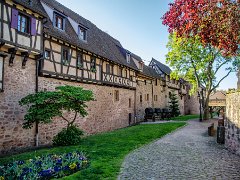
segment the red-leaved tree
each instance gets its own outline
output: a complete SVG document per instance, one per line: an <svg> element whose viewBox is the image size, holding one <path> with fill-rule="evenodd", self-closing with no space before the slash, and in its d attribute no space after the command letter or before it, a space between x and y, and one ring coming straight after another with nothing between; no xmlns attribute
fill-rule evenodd
<svg viewBox="0 0 240 180"><path fill-rule="evenodd" d="M191 58L194 67L195 77L194 77L198 87L202 87L202 82L199 81L198 77L200 73L197 63L204 61L201 65L201 71L209 73L201 74L206 81L206 101L204 109L204 119L208 119L208 101L210 94L219 84L226 77L235 69L230 67L226 68L227 73L216 85L216 73L220 68L229 63L232 62L233 67L239 67L240 63L240 58L239 54L240 50L240 0L175 0L170 5L169 11L166 12L162 18L164 25L168 26L170 33L175 33L177 38L186 40L187 44L190 48L197 47L196 49L202 48L197 55L202 55L203 51L207 53L202 58L201 56L197 57L193 52L183 52L181 47L176 53L176 57L173 56L169 60L171 63L173 68L178 66L179 62L175 62L177 56L181 62L186 56ZM168 55L174 52L172 47L175 47L174 42L171 46L170 51ZM184 74L184 70L179 68L176 70L180 74ZM196 41L191 41L196 38L200 41L199 46ZM179 45L184 48L184 43ZM186 62L190 59L185 59ZM183 53L181 55L179 51ZM190 66L188 63L186 66Z"/></svg>
<svg viewBox="0 0 240 180"><path fill-rule="evenodd" d="M166 12L163 17L163 24L169 26L169 33L176 31L178 36L185 37L198 35L204 45L210 45L220 50L224 56L233 56L237 54L238 47L240 40L240 0L175 0L173 4L171 2L169 11Z"/></svg>

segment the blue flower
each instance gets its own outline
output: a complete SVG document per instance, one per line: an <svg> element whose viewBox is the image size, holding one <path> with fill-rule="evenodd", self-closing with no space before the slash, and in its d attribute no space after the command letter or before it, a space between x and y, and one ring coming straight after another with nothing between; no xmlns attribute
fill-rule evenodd
<svg viewBox="0 0 240 180"><path fill-rule="evenodd" d="M70 153L67 153L66 156L67 157L73 156L72 155L71 151Z"/></svg>
<svg viewBox="0 0 240 180"><path fill-rule="evenodd" d="M52 170L50 169L46 169L48 170L43 170L39 172L39 176L46 177L47 177L51 176Z"/></svg>
<svg viewBox="0 0 240 180"><path fill-rule="evenodd" d="M42 161L38 161L35 163L37 166L41 166L42 165Z"/></svg>
<svg viewBox="0 0 240 180"><path fill-rule="evenodd" d="M23 160L20 160L16 163L19 165L21 165L25 163Z"/></svg>
<svg viewBox="0 0 240 180"><path fill-rule="evenodd" d="M25 167L21 170L23 170L23 173L28 174L26 173L32 172L32 169L27 167Z"/></svg>
<svg viewBox="0 0 240 180"><path fill-rule="evenodd" d="M64 165L63 170L69 170L69 166L65 166Z"/></svg>
<svg viewBox="0 0 240 180"><path fill-rule="evenodd" d="M57 166L55 166L54 169L55 172L59 172L61 169L61 167Z"/></svg>
<svg viewBox="0 0 240 180"><path fill-rule="evenodd" d="M62 159L57 159L56 165L57 164L61 165L62 163Z"/></svg>
<svg viewBox="0 0 240 180"><path fill-rule="evenodd" d="M77 164L77 169L80 169L81 167L81 166L78 162Z"/></svg>

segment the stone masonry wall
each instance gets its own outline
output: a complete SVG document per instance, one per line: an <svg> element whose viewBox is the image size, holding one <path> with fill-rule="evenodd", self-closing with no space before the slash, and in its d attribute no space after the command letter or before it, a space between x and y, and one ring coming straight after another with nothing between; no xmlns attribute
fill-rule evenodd
<svg viewBox="0 0 240 180"><path fill-rule="evenodd" d="M226 109L225 128L225 146L231 151L239 155L240 155L240 92L234 92L226 95Z"/></svg>
<svg viewBox="0 0 240 180"><path fill-rule="evenodd" d="M5 62L4 79L4 92L0 92L0 155L10 151L14 151L22 148L33 147L34 143L35 127L29 130L24 129L22 128L23 118L26 112L26 108L19 106L18 102L22 98L31 93L35 93L35 60L28 60L25 70L21 68L22 58L16 55L13 67L8 66L8 57ZM133 123L134 118L134 90L105 86L101 86L94 84L86 84L53 79L49 78L39 77L39 90L54 90L56 86L65 85L81 86L86 89L92 90L94 92L96 100L88 103L88 110L89 114L86 118L78 117L76 124L87 134L91 134L113 130L119 128L125 127L129 125L129 113L131 113L131 123ZM44 125L42 124L39 125L39 145L46 145L51 144L52 139L63 127L67 127L65 122L59 118L55 118L53 123ZM114 101L114 91L119 90L119 101ZM68 114L67 116L71 117L73 116Z"/></svg>
<svg viewBox="0 0 240 180"><path fill-rule="evenodd" d="M199 105L199 101L197 95L186 95L184 100L185 114L200 114Z"/></svg>
<svg viewBox="0 0 240 180"><path fill-rule="evenodd" d="M10 149L13 150L19 147L28 147L34 145L34 128L30 130L26 130L22 128L23 117L25 113L25 108L21 107L18 103L20 99L24 97L30 93L35 93L35 61L29 59L27 62L26 68L22 70L22 60L20 56L16 56L14 60L14 64L11 68L8 64L8 56L5 60L4 75L4 92L0 92L0 154L1 154Z"/></svg>
<svg viewBox="0 0 240 180"><path fill-rule="evenodd" d="M152 90L152 85L150 81L148 81L147 80L146 85L144 81L138 80L136 91L136 120L139 122L144 120L145 109L149 107L153 107ZM149 98L147 101L146 97L148 93Z"/></svg>
<svg viewBox="0 0 240 180"><path fill-rule="evenodd" d="M56 79L40 77L39 80L39 90L45 90L50 91L54 90L56 86L66 85L79 86L85 89L92 90L95 96L95 101L87 102L88 108L88 116L83 118L78 116L76 123L86 134L93 134L101 132L110 131L116 129L125 127L129 125L129 112L132 116L131 119L133 124L134 116L134 90L125 89L121 88L117 88L106 86L101 86L93 84L87 84L57 80ZM66 127L66 123L60 118L56 118L51 124L45 125L41 125L39 129L40 137L40 144L50 144L53 136L54 136L64 127ZM119 91L119 101L115 101L114 97L114 93L115 89ZM73 116L68 114L67 117L71 118ZM131 101L131 103L128 102Z"/></svg>

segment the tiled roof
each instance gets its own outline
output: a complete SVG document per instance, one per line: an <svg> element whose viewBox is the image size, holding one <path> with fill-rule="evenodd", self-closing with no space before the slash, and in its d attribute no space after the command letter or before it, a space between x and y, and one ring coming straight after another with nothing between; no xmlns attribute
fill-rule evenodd
<svg viewBox="0 0 240 180"><path fill-rule="evenodd" d="M18 3L16 4L21 4L21 5L34 11L35 12L36 12L45 17L47 17L47 16L42 6L41 5L40 1L38 0L31 0L31 3L29 3L29 0L14 0L12 1Z"/></svg>
<svg viewBox="0 0 240 180"><path fill-rule="evenodd" d="M66 27L65 31L58 30L57 28L53 27L51 20L50 19L46 25L48 27L44 29L45 32L50 35L54 37L62 39L62 40L96 54L106 58L119 64L121 64L129 67L134 69L138 69L137 68L134 62L127 63L126 58L126 56L123 56L119 50L120 49L116 46L122 47L119 41L115 39L108 34L99 29L99 28L88 20L87 20L63 5L58 2L54 0L48 1L50 0L40 0L43 2L48 5L55 10L60 12L72 19L78 23L88 28L87 33L87 42L81 41L78 37L76 33L70 23L68 19L66 17Z"/></svg>
<svg viewBox="0 0 240 180"><path fill-rule="evenodd" d="M156 60L157 59L152 58L152 62L153 62L158 66L161 71L168 75L170 75L171 71L171 69L167 66Z"/></svg>
<svg viewBox="0 0 240 180"><path fill-rule="evenodd" d="M155 70L152 68L148 66L144 65L143 64L143 69L142 74L156 78L161 78L159 74L157 74Z"/></svg>

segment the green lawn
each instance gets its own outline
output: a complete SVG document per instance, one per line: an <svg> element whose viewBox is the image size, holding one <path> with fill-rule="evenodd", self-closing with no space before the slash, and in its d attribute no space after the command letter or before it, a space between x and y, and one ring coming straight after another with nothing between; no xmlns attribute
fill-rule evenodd
<svg viewBox="0 0 240 180"><path fill-rule="evenodd" d="M177 123L153 124L134 126L106 133L90 136L83 139L81 145L77 146L59 147L44 149L36 151L30 152L25 153L3 158L0 158L0 163L2 164L10 162L14 159L17 160L24 160L32 158L32 157L48 153L56 153L69 152L79 150L84 152L88 155L90 162L90 166L86 169L72 175L64 178L65 179L116 179L125 156L135 149L139 147L163 136L169 133L186 124L187 123L182 122Z"/></svg>
<svg viewBox="0 0 240 180"><path fill-rule="evenodd" d="M171 120L176 120L183 121L187 121L193 119L198 119L199 117L199 115L183 115L185 116L180 116L171 118Z"/></svg>

